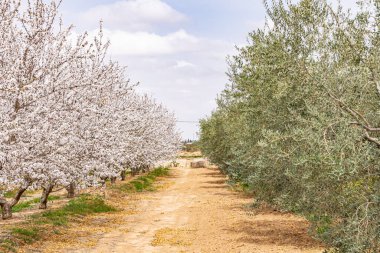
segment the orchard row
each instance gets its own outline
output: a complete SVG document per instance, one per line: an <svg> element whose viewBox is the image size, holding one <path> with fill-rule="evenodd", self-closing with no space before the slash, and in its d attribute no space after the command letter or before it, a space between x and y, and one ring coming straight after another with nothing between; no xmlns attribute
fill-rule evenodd
<svg viewBox="0 0 380 253"><path fill-rule="evenodd" d="M179 147L180 137L176 131L174 115L148 96L138 94L126 76L125 69L116 62L108 59L107 52L110 43L103 38L102 24L96 36L91 37L86 32L77 36L72 27L65 27L59 17L59 2L46 3L41 0L28 1L28 6L20 6L20 0L1 0L0 5L0 189L2 193L14 191L14 196L10 198L0 197L3 219L10 218L12 214L11 209L20 199L23 193L29 189L43 189L41 200L41 208L46 208L47 198L54 187L66 187L71 193L76 189L84 188L101 184L108 178L114 179L120 175L125 175L125 170L130 169L135 173L141 170L147 170L159 161L172 158Z"/></svg>
<svg viewBox="0 0 380 253"><path fill-rule="evenodd" d="M208 118L201 121L201 144L203 152L234 181L254 194L256 201L268 203L282 210L294 212L308 218L312 225L310 232L325 243L330 252L369 253L380 252L380 103L380 1L359 0L355 11L350 12L325 0L278 1L265 1L268 21L265 28L254 31L249 35L249 45L241 48L236 56L230 58L230 82L218 100L218 109Z"/></svg>

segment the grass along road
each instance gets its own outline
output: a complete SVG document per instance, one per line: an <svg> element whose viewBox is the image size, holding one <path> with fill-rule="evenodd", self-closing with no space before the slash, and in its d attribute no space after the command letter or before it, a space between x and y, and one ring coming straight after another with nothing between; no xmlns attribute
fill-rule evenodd
<svg viewBox="0 0 380 253"><path fill-rule="evenodd" d="M214 169L192 169L187 167L189 160L181 160L181 166L172 170L171 177L158 181L158 191L129 194L128 197L121 198L118 204L122 211L114 213L108 213L85 218L81 225L69 228L66 233L28 248L24 252L113 252L214 252L221 252L278 253L283 252L295 253L299 252L312 253L319 253L323 251L322 247L307 235L308 223L301 218L288 214L283 214L271 211L263 211L255 214L248 206L252 203L252 199L231 190L229 186L225 184L226 178Z"/></svg>

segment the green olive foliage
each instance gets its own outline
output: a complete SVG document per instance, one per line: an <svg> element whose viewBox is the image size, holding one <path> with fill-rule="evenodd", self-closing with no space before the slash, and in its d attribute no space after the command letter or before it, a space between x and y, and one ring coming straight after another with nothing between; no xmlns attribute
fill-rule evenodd
<svg viewBox="0 0 380 253"><path fill-rule="evenodd" d="M201 120L200 141L203 153L234 181L248 186L258 201L264 201L284 210L289 210L307 217L312 223L311 232L323 241L334 252L380 252L380 52L380 0L358 1L358 11L353 14L340 7L334 7L324 0L301 0L296 3L279 1L264 1L269 21L265 28L249 33L249 44L241 48L236 56L230 57L230 83L217 99L218 107L209 118Z"/></svg>

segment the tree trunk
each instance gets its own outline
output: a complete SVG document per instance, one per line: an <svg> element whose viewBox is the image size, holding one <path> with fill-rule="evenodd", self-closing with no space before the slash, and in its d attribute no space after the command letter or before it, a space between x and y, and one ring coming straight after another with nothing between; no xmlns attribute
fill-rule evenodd
<svg viewBox="0 0 380 253"><path fill-rule="evenodd" d="M53 184L49 184L47 187L43 187L43 192L40 200L40 204L39 209L47 209L47 203L49 194L52 192L53 188Z"/></svg>
<svg viewBox="0 0 380 253"><path fill-rule="evenodd" d="M115 184L116 182L117 177L116 179L116 177L112 177L110 178L111 184Z"/></svg>
<svg viewBox="0 0 380 253"><path fill-rule="evenodd" d="M126 171L122 171L121 174L121 181L125 181L126 179Z"/></svg>
<svg viewBox="0 0 380 253"><path fill-rule="evenodd" d="M107 191L106 193L107 189L107 185L104 183L101 188L102 193L103 191L103 196L105 200L107 197Z"/></svg>
<svg viewBox="0 0 380 253"><path fill-rule="evenodd" d="M2 219L4 220L12 218L12 207L16 205L19 201L22 195L27 189L29 186L29 185L25 187L21 187L18 191L14 199L13 198L11 202L8 201L4 198L0 198L0 206L2 210Z"/></svg>
<svg viewBox="0 0 380 253"><path fill-rule="evenodd" d="M76 186L74 182L70 183L66 188L67 192L67 198L74 198L75 196L75 194Z"/></svg>
<svg viewBox="0 0 380 253"><path fill-rule="evenodd" d="M0 200L0 204L2 211L2 219L4 220L12 218L12 208L9 202L4 199L2 199Z"/></svg>

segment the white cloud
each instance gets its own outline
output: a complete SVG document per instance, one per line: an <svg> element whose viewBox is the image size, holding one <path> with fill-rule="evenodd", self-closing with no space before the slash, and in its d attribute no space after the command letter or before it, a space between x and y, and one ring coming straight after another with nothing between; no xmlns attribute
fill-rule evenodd
<svg viewBox="0 0 380 253"><path fill-rule="evenodd" d="M99 20L103 20L107 28L112 29L119 29L133 31L149 30L152 26L163 24L171 24L180 22L186 19L185 15L182 14L160 0L123 0L107 5L98 5L88 10L81 15L81 22L87 23L89 25L98 25Z"/></svg>
<svg viewBox="0 0 380 253"><path fill-rule="evenodd" d="M120 30L112 30L104 29L104 38L111 41L110 52L112 56L149 56L152 61L154 57L169 55L176 55L180 57L181 54L190 53L207 53L209 57L215 58L224 61L226 56L230 52L234 45L224 41L218 40L214 40L198 37L189 33L182 29L168 34L162 35L155 33L142 31L138 32L132 32ZM176 63L174 67L179 69L182 68L196 67L191 63L179 59ZM94 35L98 33L98 29L89 33Z"/></svg>
<svg viewBox="0 0 380 253"><path fill-rule="evenodd" d="M155 33L143 32L132 32L117 30L104 30L105 37L111 41L111 46L110 51L112 55L148 56L152 56L174 54L184 52L196 51L200 46L199 39L189 34L185 31L181 30L165 35L160 35Z"/></svg>
<svg viewBox="0 0 380 253"><path fill-rule="evenodd" d="M174 68L178 69L185 68L194 68L197 66L187 61L183 60L178 60L180 61L177 61L174 67Z"/></svg>

